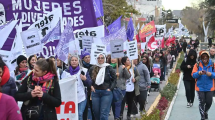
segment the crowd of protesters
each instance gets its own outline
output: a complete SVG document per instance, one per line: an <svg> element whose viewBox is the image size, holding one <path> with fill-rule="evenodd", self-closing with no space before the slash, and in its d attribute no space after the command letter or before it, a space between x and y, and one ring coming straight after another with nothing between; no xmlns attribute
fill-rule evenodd
<svg viewBox="0 0 215 120"><path fill-rule="evenodd" d="M14 72L15 76L11 76L8 67L0 57L0 86L1 90L0 97L0 104L3 105L0 109L5 109L4 113L0 113L0 117L4 120L13 120L14 117L17 120L57 120L57 117L55 107L61 106L61 95L59 81L72 76L76 76L77 80L78 112L78 116L79 120L108 120L109 115L112 111L115 120L123 120L124 109L127 109L127 119L129 120L139 112L145 115L147 99L149 92L155 84L159 86L165 80L169 70L173 68L173 64L181 51L184 51L185 58L181 65L181 70L183 71L184 75L183 79L185 87L187 102L187 107L192 107L194 100L196 90L200 101L199 106L201 116L203 120L207 119L209 109L211 105L214 88L214 81L215 75L213 66L215 59L215 48L211 47L210 52L202 51L197 55L197 48L199 44L198 40L194 41L186 42L186 40L182 40L162 49L156 49L154 52L149 50L138 55L137 59L131 61L127 56L120 58L111 58L111 55L98 54L96 58L96 64L94 65L90 64L91 58L90 54L86 50L82 50L81 55L68 55L68 63L65 63L58 58L52 57L46 59L42 57L32 56L28 58L21 54L16 60L17 66ZM124 98L117 101L116 102L112 91L118 87ZM23 103L20 111L16 103L18 101L23 101Z"/></svg>

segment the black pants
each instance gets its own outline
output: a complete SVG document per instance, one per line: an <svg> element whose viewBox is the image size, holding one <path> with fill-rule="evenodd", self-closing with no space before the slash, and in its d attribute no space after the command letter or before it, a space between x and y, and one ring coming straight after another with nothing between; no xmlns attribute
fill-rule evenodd
<svg viewBox="0 0 215 120"><path fill-rule="evenodd" d="M199 103L199 109L201 117L201 119L205 119L205 114L209 112L208 111L210 108L212 103L213 91L204 92L200 91L196 92L198 93Z"/></svg>
<svg viewBox="0 0 215 120"><path fill-rule="evenodd" d="M126 94L123 101L122 102L122 106L121 113L119 113L123 116L124 109L125 105L125 103L126 101L128 105L127 116L130 116L131 114L133 104L135 93L135 91L131 92L126 92Z"/></svg>
<svg viewBox="0 0 215 120"><path fill-rule="evenodd" d="M173 60L172 58L170 65L170 69L174 68L173 67Z"/></svg>
<svg viewBox="0 0 215 120"><path fill-rule="evenodd" d="M189 103L193 103L194 102L195 92L195 81L189 80L191 81L187 80L184 80L185 91L188 104Z"/></svg>
<svg viewBox="0 0 215 120"><path fill-rule="evenodd" d="M139 102L139 111L143 112L144 110L145 112L145 108L147 96L147 90L143 90L145 91L140 91L140 95L139 95L135 97L134 98L132 109L132 112L130 113L134 114L138 114L137 102L138 104Z"/></svg>
<svg viewBox="0 0 215 120"><path fill-rule="evenodd" d="M83 114L83 120L87 120L88 118L88 114L91 114L92 116L92 120L96 120L95 119L92 108L92 100L90 100L90 95L88 95L86 107ZM91 111L91 113L88 113L88 107L90 107Z"/></svg>

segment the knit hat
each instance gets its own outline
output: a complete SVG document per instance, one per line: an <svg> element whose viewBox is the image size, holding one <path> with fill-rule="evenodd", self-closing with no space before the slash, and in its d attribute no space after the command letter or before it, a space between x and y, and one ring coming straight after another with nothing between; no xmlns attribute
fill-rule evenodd
<svg viewBox="0 0 215 120"><path fill-rule="evenodd" d="M80 59L81 58L82 60L85 56L90 55L90 53L86 51L86 47L85 49L81 51Z"/></svg>
<svg viewBox="0 0 215 120"><path fill-rule="evenodd" d="M27 60L27 59L24 55L20 55L19 57L18 55L17 61L17 65L18 65L24 60L28 61Z"/></svg>

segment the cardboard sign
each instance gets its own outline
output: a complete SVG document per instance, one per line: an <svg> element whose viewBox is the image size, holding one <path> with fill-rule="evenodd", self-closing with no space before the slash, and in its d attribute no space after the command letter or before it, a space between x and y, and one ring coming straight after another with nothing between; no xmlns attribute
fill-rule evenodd
<svg viewBox="0 0 215 120"><path fill-rule="evenodd" d="M91 49L92 47L91 52L91 56L90 54L91 59L90 64L94 64L95 65L97 60L97 58L96 60L97 55L101 53L106 54L106 46L104 45L100 45L93 43Z"/></svg>
<svg viewBox="0 0 215 120"><path fill-rule="evenodd" d="M90 53L91 52L91 48L93 41L93 37L91 36L82 36L82 49L83 49L87 48L85 49Z"/></svg>
<svg viewBox="0 0 215 120"><path fill-rule="evenodd" d="M124 49L123 44L123 40L112 40L114 41L110 41L111 53L111 58L119 58L124 57L124 52L123 51Z"/></svg>
<svg viewBox="0 0 215 120"><path fill-rule="evenodd" d="M137 41L131 41L127 43L127 49L128 47L127 51L127 55L130 60L138 59L138 52L137 45Z"/></svg>
<svg viewBox="0 0 215 120"><path fill-rule="evenodd" d="M41 43L40 38L38 32L39 31L35 28L28 30L21 33L22 40L25 48L26 54L28 56L37 54L37 53L42 51L43 47L43 45Z"/></svg>

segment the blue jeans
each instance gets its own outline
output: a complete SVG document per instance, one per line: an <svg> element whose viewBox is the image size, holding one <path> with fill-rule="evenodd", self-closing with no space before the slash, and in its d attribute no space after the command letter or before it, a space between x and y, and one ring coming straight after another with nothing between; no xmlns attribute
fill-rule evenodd
<svg viewBox="0 0 215 120"><path fill-rule="evenodd" d="M119 102L112 102L112 109L114 116L115 119L120 117L121 110L122 102L123 101L117 101ZM126 90L121 90L124 96L125 96Z"/></svg>
<svg viewBox="0 0 215 120"><path fill-rule="evenodd" d="M95 120L108 120L109 114L110 109L113 97L112 91L102 90L95 90L95 92L92 92L92 103L93 111L95 118Z"/></svg>
<svg viewBox="0 0 215 120"><path fill-rule="evenodd" d="M79 120L83 120L83 113L85 109L87 101L87 99L85 99L85 100L79 103L78 104L78 112Z"/></svg>

